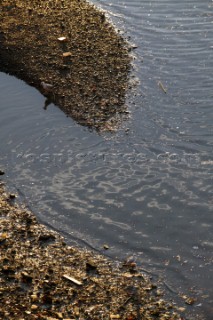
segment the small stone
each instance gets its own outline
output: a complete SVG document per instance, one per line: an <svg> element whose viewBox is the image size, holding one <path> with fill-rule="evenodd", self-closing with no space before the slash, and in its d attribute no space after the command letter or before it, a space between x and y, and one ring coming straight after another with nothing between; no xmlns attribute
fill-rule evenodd
<svg viewBox="0 0 213 320"><path fill-rule="evenodd" d="M33 304L31 307L31 310L37 310L38 308L38 306Z"/></svg>
<svg viewBox="0 0 213 320"><path fill-rule="evenodd" d="M63 57L67 58L65 57L70 57L72 55L71 52L65 52L63 53Z"/></svg>
<svg viewBox="0 0 213 320"><path fill-rule="evenodd" d="M32 302L33 301L37 301L38 299L37 295L35 294L31 295Z"/></svg>
<svg viewBox="0 0 213 320"><path fill-rule="evenodd" d="M17 197L16 194L11 193L9 196L10 199L15 199Z"/></svg>
<svg viewBox="0 0 213 320"><path fill-rule="evenodd" d="M179 306L178 311L183 312L185 312L186 308L182 307L180 307Z"/></svg>
<svg viewBox="0 0 213 320"><path fill-rule="evenodd" d="M31 311L25 311L26 314L30 315L31 313Z"/></svg>

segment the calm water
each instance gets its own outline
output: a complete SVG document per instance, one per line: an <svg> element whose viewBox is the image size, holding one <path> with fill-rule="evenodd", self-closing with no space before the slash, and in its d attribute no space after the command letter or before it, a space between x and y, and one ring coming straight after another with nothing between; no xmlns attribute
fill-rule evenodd
<svg viewBox="0 0 213 320"><path fill-rule="evenodd" d="M69 240L78 239L101 251L104 243L109 245L108 255L121 260L133 254L139 265L162 277L173 291L185 293L197 299L193 310L210 320L213 316L212 264L213 240L212 230L213 198L213 52L213 2L205 0L178 1L166 0L159 1L127 0L121 1L117 0L107 1L96 1L97 5L108 11L108 15L129 40L136 45L133 76L138 85L131 93L128 100L131 117L116 134L99 135L81 127L51 104L45 112L43 108L45 100L38 92L21 81L0 73L0 166L6 170L8 183L43 221L63 233ZM168 90L166 95L159 85L159 81ZM173 298L177 299L177 294L173 292Z"/></svg>

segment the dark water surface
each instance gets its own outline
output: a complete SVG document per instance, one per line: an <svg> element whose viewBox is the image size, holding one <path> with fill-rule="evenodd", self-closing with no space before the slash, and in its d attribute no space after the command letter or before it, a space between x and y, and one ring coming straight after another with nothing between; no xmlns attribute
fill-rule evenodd
<svg viewBox="0 0 213 320"><path fill-rule="evenodd" d="M134 75L138 86L130 95L129 100L130 120L125 122L118 133L99 135L81 127L51 104L45 112L43 108L45 99L38 92L21 81L0 73L0 166L6 170L8 183L20 193L40 219L65 234L68 239L77 237L99 250L106 243L110 248L106 253L114 258L122 259L133 254L138 264L165 278L172 291L183 292L197 299L194 306L194 310L209 320L213 318L213 292L212 285L213 235L212 231L213 199L213 22L213 2L205 0L167 0L145 1L141 0L107 1L102 0L95 3L109 12L109 16L124 33L138 47L134 52ZM167 95L162 91L159 82L167 89ZM178 295L173 292L173 299Z"/></svg>

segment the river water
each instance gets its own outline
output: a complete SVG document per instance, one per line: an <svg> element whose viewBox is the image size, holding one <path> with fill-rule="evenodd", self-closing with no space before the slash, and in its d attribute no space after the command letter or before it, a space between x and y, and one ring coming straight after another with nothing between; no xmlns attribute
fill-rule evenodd
<svg viewBox="0 0 213 320"><path fill-rule="evenodd" d="M137 264L162 278L170 289L173 299L177 299L177 294L182 292L197 299L191 310L209 320L213 317L212 263L213 241L212 225L213 203L213 64L213 2L206 0L166 0L146 1L140 0L106 1L102 0L94 2L104 9L120 31L135 45L132 76L130 80L137 84L129 94L127 101L131 115L116 134L98 134L80 126L53 105L44 110L45 98L33 88L13 77L0 73L0 165L7 173L5 179L42 221L64 234L68 241L87 244L102 253L104 243L110 247L106 254L113 258L122 260L133 254Z"/></svg>

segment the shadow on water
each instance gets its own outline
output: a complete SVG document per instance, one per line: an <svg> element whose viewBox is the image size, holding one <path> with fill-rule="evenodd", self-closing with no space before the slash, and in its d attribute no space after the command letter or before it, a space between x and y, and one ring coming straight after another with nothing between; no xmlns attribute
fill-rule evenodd
<svg viewBox="0 0 213 320"><path fill-rule="evenodd" d="M213 166L212 149L213 144L212 135L212 86L213 54L212 3L196 1L124 1L114 0L110 3L105 1L96 1L105 9L109 11L109 16L116 21L118 28L127 30L132 40L138 47L135 51L135 77L140 81L134 96L129 98L129 109L133 117L115 134L98 135L78 125L51 104L44 111L45 99L37 91L12 77L0 73L1 114L0 121L1 150L0 163L7 173L7 177L23 195L27 202L40 219L65 234L68 239L78 238L101 251L104 243L109 245L108 253L111 257L121 259L133 254L138 263L163 277L166 271L166 283L177 292L186 292L197 299L195 309L210 320L212 312L212 213L213 209L212 170ZM165 94L160 83L168 90Z"/></svg>

